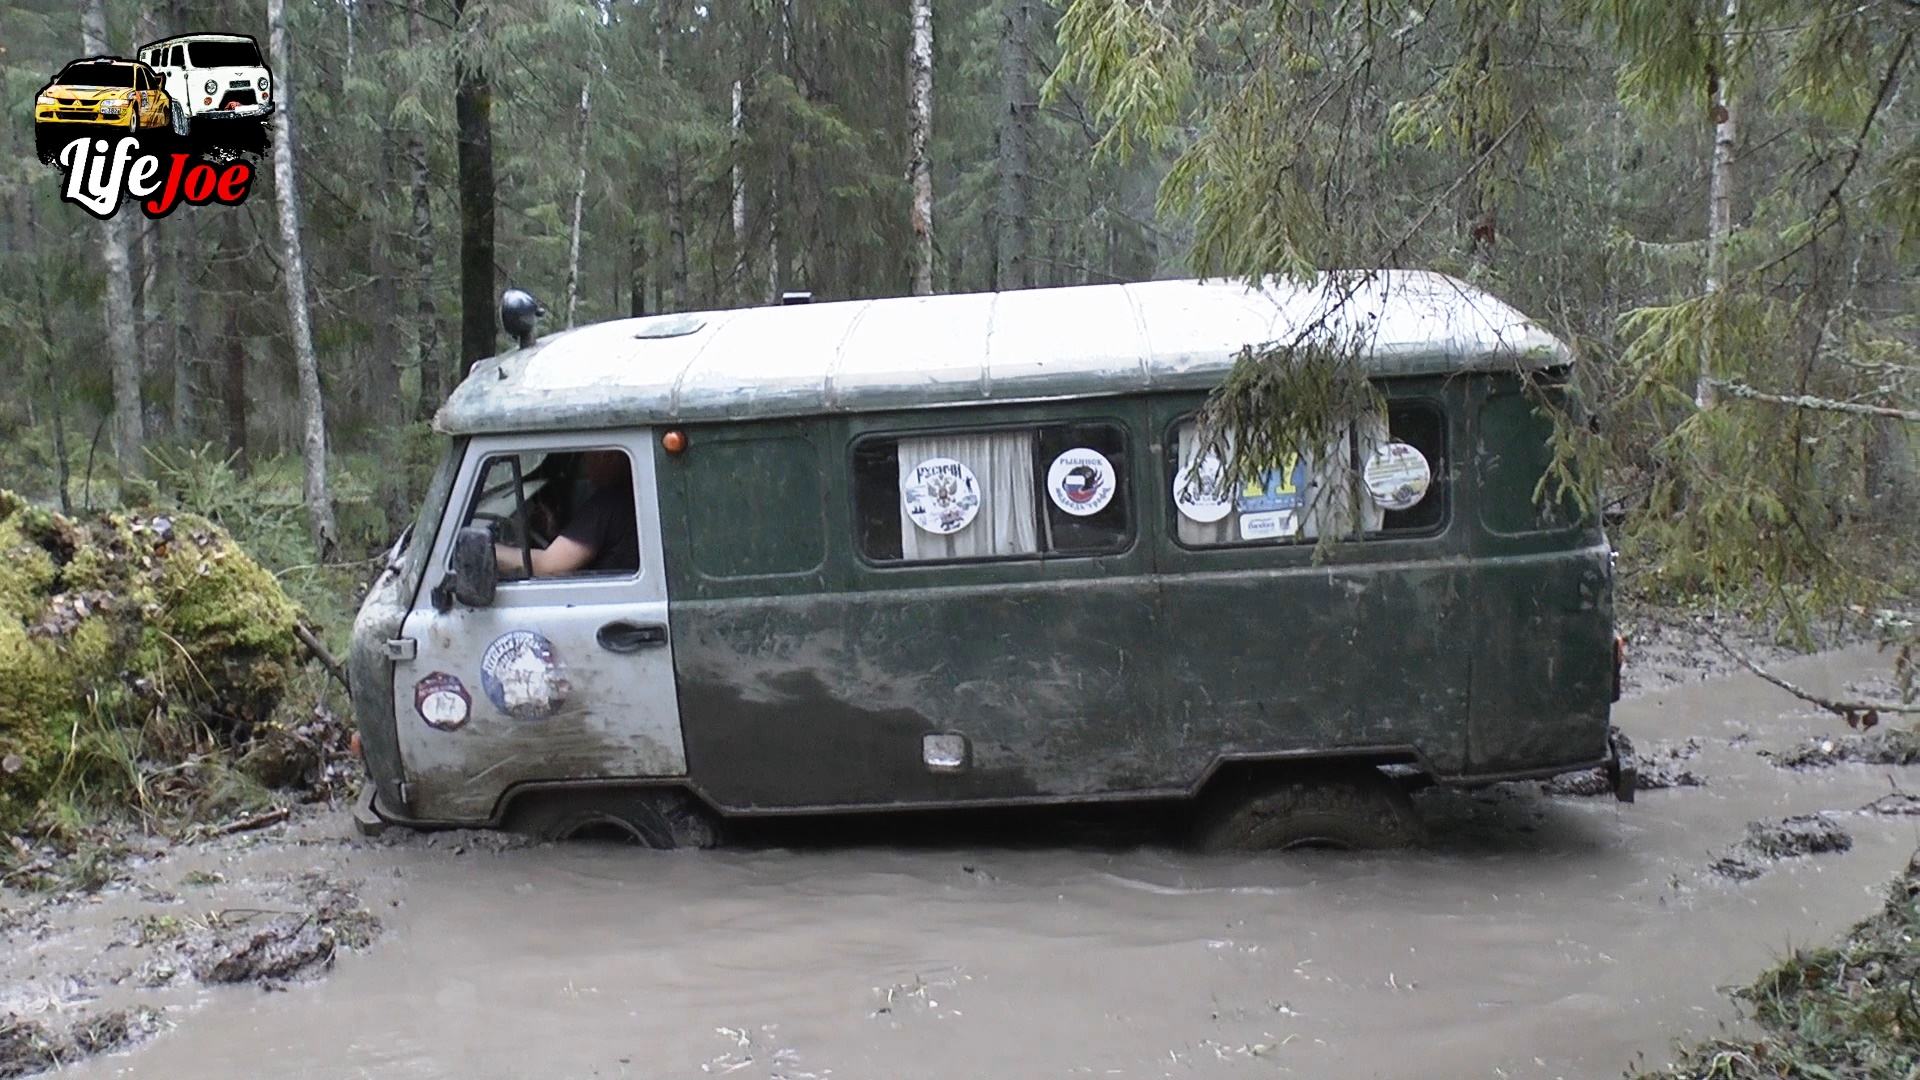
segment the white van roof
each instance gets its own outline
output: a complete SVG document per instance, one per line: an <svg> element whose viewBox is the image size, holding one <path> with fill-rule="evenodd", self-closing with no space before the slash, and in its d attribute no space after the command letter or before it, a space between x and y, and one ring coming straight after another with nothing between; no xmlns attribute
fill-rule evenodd
<svg viewBox="0 0 1920 1080"><path fill-rule="evenodd" d="M438 413L434 426L447 434L466 434L807 415L1115 395L1151 390L1209 390L1221 383L1242 347L1292 341L1324 324L1344 340L1359 336L1370 371L1383 376L1562 367L1573 359L1567 345L1501 301L1456 279L1429 272L1399 271L1322 276L1310 285L1276 281L1256 290L1236 282L1183 280L763 307L616 320L549 335L532 345L479 362Z"/></svg>

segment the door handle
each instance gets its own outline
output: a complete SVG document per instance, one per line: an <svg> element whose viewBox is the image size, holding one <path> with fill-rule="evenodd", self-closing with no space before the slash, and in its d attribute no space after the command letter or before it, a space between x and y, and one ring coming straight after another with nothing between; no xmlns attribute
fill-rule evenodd
<svg viewBox="0 0 1920 1080"><path fill-rule="evenodd" d="M597 632L596 639L600 646L614 653L633 653L649 646L665 645L668 641L667 628L664 624L639 624L623 621L615 621L602 626Z"/></svg>

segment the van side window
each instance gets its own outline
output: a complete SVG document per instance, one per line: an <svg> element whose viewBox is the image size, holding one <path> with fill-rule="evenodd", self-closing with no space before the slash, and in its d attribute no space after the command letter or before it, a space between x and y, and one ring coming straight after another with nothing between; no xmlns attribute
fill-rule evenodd
<svg viewBox="0 0 1920 1080"><path fill-rule="evenodd" d="M174 45L171 50L170 66L179 67L185 67L185 50L183 45Z"/></svg>
<svg viewBox="0 0 1920 1080"><path fill-rule="evenodd" d="M482 463L478 482L468 501L462 525L491 525L499 546L530 552L546 549L562 536L590 550L586 565L562 572L540 573L536 562L536 577L576 577L611 574L630 575L639 569L638 522L635 507L630 459L624 449L537 451L491 455ZM503 581L525 575L524 568L513 574L503 574Z"/></svg>
<svg viewBox="0 0 1920 1080"><path fill-rule="evenodd" d="M863 438L853 448L855 524L862 554L878 562L909 562L1095 554L1124 550L1134 535L1126 431L1116 424L1092 422L1047 425L1018 429Z"/></svg>
<svg viewBox="0 0 1920 1080"><path fill-rule="evenodd" d="M1202 456L1195 422L1190 418L1178 423L1168 446L1177 541L1187 547L1314 542L1325 534L1347 539L1380 538L1433 531L1445 524L1447 499L1446 420L1438 405L1421 402L1391 403L1385 425L1376 415L1350 426L1314 453L1302 455L1231 492L1220 487L1221 462L1215 455Z"/></svg>

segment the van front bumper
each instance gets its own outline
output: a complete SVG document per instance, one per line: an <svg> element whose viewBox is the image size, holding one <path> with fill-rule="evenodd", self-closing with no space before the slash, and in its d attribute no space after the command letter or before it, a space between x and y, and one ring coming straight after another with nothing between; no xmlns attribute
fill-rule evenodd
<svg viewBox="0 0 1920 1080"><path fill-rule="evenodd" d="M191 119L196 122L207 120L231 120L267 117L273 112L274 106L271 102L228 109L213 109L194 114Z"/></svg>

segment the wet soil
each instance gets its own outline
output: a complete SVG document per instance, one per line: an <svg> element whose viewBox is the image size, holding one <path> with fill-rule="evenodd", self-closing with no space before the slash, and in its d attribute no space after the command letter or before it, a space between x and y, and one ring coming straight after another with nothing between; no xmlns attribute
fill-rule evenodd
<svg viewBox="0 0 1920 1080"><path fill-rule="evenodd" d="M532 846L485 832L354 838L343 811L304 811L269 829L141 855L118 885L69 901L0 894L0 1024L31 1024L74 1047L81 1025L118 1014L154 1018L159 1036L66 1068L63 1077L353 1076L942 1077L1274 1075L1384 1077L1603 1077L1668 1061L1675 1041L1709 1037L1738 1020L1722 988L1746 982L1793 946L1824 943L1875 908L1884 885L1920 843L1914 767L1840 761L1821 769L1782 769L1767 757L1831 735L1837 723L1746 674L1689 683L1660 674L1614 712L1645 758L1705 781L1642 793L1637 803L1544 793L1538 783L1418 796L1432 839L1424 850L1378 854L1198 855L1169 844L1168 818L1153 811L780 822L752 831L745 845L706 853L657 853L590 843ZM1777 663L1810 690L1836 692L1885 665L1870 647ZM1714 869L1732 851L1764 872L1740 881ZM1805 819L1827 822L1851 839L1841 845ZM239 985L217 982L237 955Z"/></svg>

